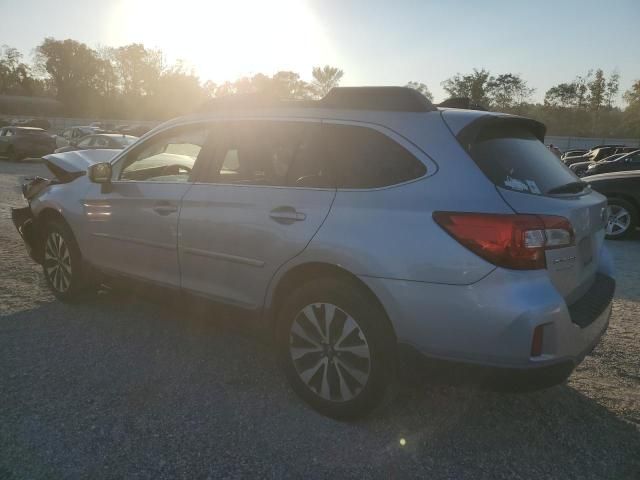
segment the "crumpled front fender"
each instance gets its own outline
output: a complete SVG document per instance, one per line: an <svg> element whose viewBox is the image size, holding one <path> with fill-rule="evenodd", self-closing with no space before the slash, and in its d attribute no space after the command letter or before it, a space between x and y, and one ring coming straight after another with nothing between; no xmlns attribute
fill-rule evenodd
<svg viewBox="0 0 640 480"><path fill-rule="evenodd" d="M37 263L42 264L44 253L42 238L41 233L38 229L32 212L30 207L24 207L22 208L11 208L11 214L13 223L21 236L25 244L30 257Z"/></svg>

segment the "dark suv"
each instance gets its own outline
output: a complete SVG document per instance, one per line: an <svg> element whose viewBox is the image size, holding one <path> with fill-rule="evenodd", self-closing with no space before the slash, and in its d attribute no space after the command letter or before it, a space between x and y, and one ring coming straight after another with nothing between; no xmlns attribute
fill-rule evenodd
<svg viewBox="0 0 640 480"><path fill-rule="evenodd" d="M594 175L604 173L634 170L640 170L640 149L629 153L621 155L616 155L609 159L606 159L595 163L591 163L584 174L584 176Z"/></svg>
<svg viewBox="0 0 640 480"><path fill-rule="evenodd" d="M0 155L7 157L12 161L18 161L27 157L40 157L52 153L56 146L54 138L43 129L30 127L20 127L10 126L0 129Z"/></svg>

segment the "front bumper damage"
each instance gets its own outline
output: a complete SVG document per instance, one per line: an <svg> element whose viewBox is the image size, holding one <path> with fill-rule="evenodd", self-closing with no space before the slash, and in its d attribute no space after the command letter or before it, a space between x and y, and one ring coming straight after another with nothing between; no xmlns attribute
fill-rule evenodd
<svg viewBox="0 0 640 480"><path fill-rule="evenodd" d="M29 206L21 208L11 208L11 214L12 220L23 240L30 256L37 263L42 264L43 258L43 252L41 238L30 207Z"/></svg>
<svg viewBox="0 0 640 480"><path fill-rule="evenodd" d="M11 215L13 223L23 240L30 256L36 262L42 265L43 259L43 244L40 232L38 228L30 206L11 209ZM25 199L29 202L42 191L50 185L53 181L40 177L35 177L27 180L22 186L22 192Z"/></svg>

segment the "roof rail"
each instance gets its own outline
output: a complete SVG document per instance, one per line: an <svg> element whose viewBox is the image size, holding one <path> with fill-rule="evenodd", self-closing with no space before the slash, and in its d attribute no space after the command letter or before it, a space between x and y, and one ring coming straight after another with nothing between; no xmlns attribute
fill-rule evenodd
<svg viewBox="0 0 640 480"><path fill-rule="evenodd" d="M319 101L322 106L333 108L413 112L428 112L438 110L424 95L414 89L406 87L383 86L381 87L336 87L330 90L327 95Z"/></svg>
<svg viewBox="0 0 640 480"><path fill-rule="evenodd" d="M333 87L326 96L319 100L288 100L262 93L231 95L215 98L206 102L200 107L199 112L208 112L222 110L237 110L274 107L287 108L328 108L362 110L374 110L412 112L426 112L438 110L424 95L414 89L406 87Z"/></svg>

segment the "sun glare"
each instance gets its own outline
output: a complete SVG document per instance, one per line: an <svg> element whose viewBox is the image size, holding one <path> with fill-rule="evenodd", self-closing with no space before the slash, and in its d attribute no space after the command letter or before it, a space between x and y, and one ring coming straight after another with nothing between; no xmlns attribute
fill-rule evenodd
<svg viewBox="0 0 640 480"><path fill-rule="evenodd" d="M159 48L165 53L168 63L182 59L202 78L219 82L257 73L271 74L279 70L292 70L306 76L314 65L336 60L331 53L330 45L312 11L302 0L276 0L264 1L254 0L220 1L183 0L172 2L148 0L124 1L113 9L111 21L113 37L110 41L114 46L135 42L144 43L146 47Z"/></svg>

